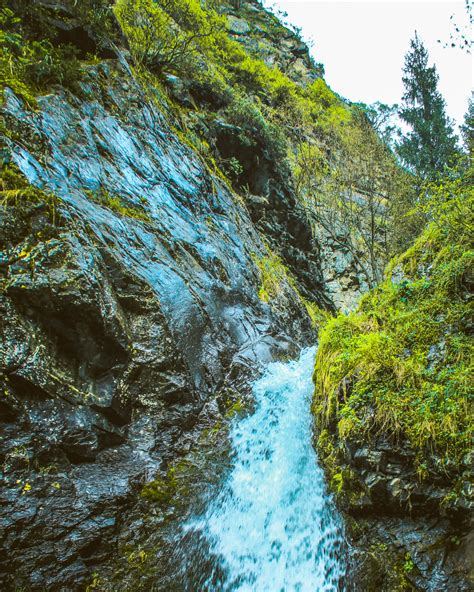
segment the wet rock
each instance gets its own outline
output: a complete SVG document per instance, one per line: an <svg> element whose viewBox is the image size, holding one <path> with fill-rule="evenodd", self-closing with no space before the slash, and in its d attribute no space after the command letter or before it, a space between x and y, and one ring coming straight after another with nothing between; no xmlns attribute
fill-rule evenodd
<svg viewBox="0 0 474 592"><path fill-rule="evenodd" d="M177 76L172 74L166 73L164 76L166 84L170 90L171 95L177 102L186 107L191 108L193 105L191 96L189 90L187 86L182 79Z"/></svg>
<svg viewBox="0 0 474 592"><path fill-rule="evenodd" d="M334 449L337 469L343 476L337 495L338 504L347 517L349 539L355 547L350 561L349 574L355 591L370 590L388 592L397 589L411 589L423 591L467 591L472 589L473 562L466 547L471 529L470 522L469 498L472 487L458 483L455 496L442 463L439 463L439 473L429 480L423 480L415 469L415 453L406 442L380 436L364 442L353 440L340 443L333 431ZM325 464L324 448L319 455ZM466 466L467 474L472 470Z"/></svg>
<svg viewBox="0 0 474 592"><path fill-rule="evenodd" d="M361 467L368 468L373 467L378 469L381 464L383 456L383 451L379 450L372 450L367 447L357 448L354 455L354 463L356 467Z"/></svg>
<svg viewBox="0 0 474 592"><path fill-rule="evenodd" d="M289 356L315 336L304 308L290 285L282 285L282 305L278 310L258 300L261 277L252 257L266 253L264 244L246 209L221 181L211 176L201 160L171 131L166 118L129 76L126 64L110 63L92 67L82 83L81 99L64 91L39 98L40 111L33 113L9 90L3 111L25 140L20 143L7 139L10 158L31 182L57 195L57 221L45 225L45 214L19 208L2 209L0 218L4 268L0 298L1 465L2 469L0 587L4 590L81 590L92 581L92 573L116 560L117 541L123 539L143 485L174 459L193 450L205 428L216 423L216 401L220 419L228 412L227 401L236 392L245 398L249 382L263 364L280 355ZM271 229L296 266L310 236L296 214L284 217L287 199L279 204L278 225ZM317 293L317 255L300 277L307 289ZM26 141L41 136L42 143Z"/></svg>

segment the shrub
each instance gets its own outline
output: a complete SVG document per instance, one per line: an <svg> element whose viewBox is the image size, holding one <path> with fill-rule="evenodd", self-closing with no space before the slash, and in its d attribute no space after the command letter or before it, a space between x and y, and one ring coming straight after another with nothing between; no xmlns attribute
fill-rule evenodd
<svg viewBox="0 0 474 592"><path fill-rule="evenodd" d="M115 6L115 13L129 42L131 51L136 62L158 71L168 68L181 71L195 67L195 63L198 58L201 47L212 46L212 37L219 25L219 20L213 11L206 12L197 0L164 0L158 4L152 0L118 0Z"/></svg>
<svg viewBox="0 0 474 592"><path fill-rule="evenodd" d="M80 64L76 57L74 48L67 46L54 47L49 40L31 40L26 37L22 25L22 20L9 9L3 7L0 11L0 89L3 90L7 86L24 99L31 107L36 104L35 95L51 85L58 84L65 86L72 86L79 79Z"/></svg>
<svg viewBox="0 0 474 592"><path fill-rule="evenodd" d="M337 130L337 128L351 120L351 111L329 88L320 77L308 88L308 98L312 104L311 115L313 119L323 131Z"/></svg>
<svg viewBox="0 0 474 592"><path fill-rule="evenodd" d="M282 159L286 156L287 146L285 137L281 130L267 117L263 114L261 102L257 98L251 99L244 96L237 95L226 111L228 121L242 129L241 140L243 144L252 145L259 142L272 156L278 159Z"/></svg>

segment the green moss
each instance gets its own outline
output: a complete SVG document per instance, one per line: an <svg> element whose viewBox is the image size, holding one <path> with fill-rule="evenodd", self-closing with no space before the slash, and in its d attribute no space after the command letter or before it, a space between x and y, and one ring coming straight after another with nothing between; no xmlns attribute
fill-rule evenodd
<svg viewBox="0 0 474 592"><path fill-rule="evenodd" d="M357 477L353 470L348 467L340 468L343 464L341 451L337 448L331 435L327 429L323 429L319 434L316 443L318 455L325 468L329 487L343 507L355 505L366 493L361 482Z"/></svg>
<svg viewBox="0 0 474 592"><path fill-rule="evenodd" d="M448 465L456 465L470 449L472 442L473 347L469 332L472 305L467 297L474 256L471 243L473 191L467 189L457 194L456 202L446 212L446 220L432 223L411 248L391 263L386 280L362 299L357 311L348 315L340 315L329 321L321 333L314 377L316 386L313 409L319 427L337 424L339 438L360 437L364 434L383 432L405 437L416 451L420 477L426 477L430 470L430 458L433 451ZM454 224L461 210L462 225Z"/></svg>
<svg viewBox="0 0 474 592"><path fill-rule="evenodd" d="M37 107L36 96L56 84L74 87L81 76L81 66L76 57L76 50L71 46L55 46L48 38L36 39L20 17L8 8L0 8L0 94L7 87L11 88L14 92L24 100L29 107L33 109Z"/></svg>
<svg viewBox="0 0 474 592"><path fill-rule="evenodd" d="M245 407L243 401L239 398L234 403L230 404L225 414L226 419L230 419L237 415L242 415L245 410Z"/></svg>
<svg viewBox="0 0 474 592"><path fill-rule="evenodd" d="M15 164L11 163L0 167L0 205L3 207L13 207L25 211L36 205L44 205L53 224L59 220L58 208L60 201L52 192L46 192L31 184L27 180Z"/></svg>
<svg viewBox="0 0 474 592"><path fill-rule="evenodd" d="M90 583L86 586L85 591L86 592L90 592L101 589L104 583L97 572L92 573L92 579Z"/></svg>
<svg viewBox="0 0 474 592"><path fill-rule="evenodd" d="M300 295L300 299L305 307L309 316L314 327L320 330L328 323L332 316L329 312L323 309L317 304L304 298L304 297Z"/></svg>
<svg viewBox="0 0 474 592"><path fill-rule="evenodd" d="M138 548L139 549L134 549L130 551L127 557L128 563L131 567L141 569L146 562L148 557L148 553L144 549Z"/></svg>
<svg viewBox="0 0 474 592"><path fill-rule="evenodd" d="M270 248L266 247L267 251L267 255L260 257L253 255L253 260L260 272L261 278L261 284L258 295L263 302L269 303L278 297L284 291L286 284L295 288L295 281L289 273L286 267L279 256L272 252Z"/></svg>
<svg viewBox="0 0 474 592"><path fill-rule="evenodd" d="M252 254L252 260L260 272L261 282L258 294L260 300L273 306L289 287L293 292L295 299L298 300L306 311L314 328L319 330L332 318L330 313L324 310L317 304L303 297L298 289L297 282L280 257L276 254L266 244L266 250L267 254L262 257Z"/></svg>
<svg viewBox="0 0 474 592"><path fill-rule="evenodd" d="M410 573L414 568L414 563L409 553L406 553L405 560L405 562L403 568L406 573Z"/></svg>
<svg viewBox="0 0 474 592"><path fill-rule="evenodd" d="M106 190L102 188L101 190L94 192L87 192L90 199L108 208L114 212L122 216L148 222L152 221L151 220L147 213L141 208L134 205L131 207L125 204L122 198L116 195L112 195Z"/></svg>
<svg viewBox="0 0 474 592"><path fill-rule="evenodd" d="M158 478L144 485L141 494L146 499L157 503L162 506L175 505L182 503L182 498L187 495L189 488L188 482L191 468L190 464L186 460L182 460L169 467L166 475L162 478Z"/></svg>

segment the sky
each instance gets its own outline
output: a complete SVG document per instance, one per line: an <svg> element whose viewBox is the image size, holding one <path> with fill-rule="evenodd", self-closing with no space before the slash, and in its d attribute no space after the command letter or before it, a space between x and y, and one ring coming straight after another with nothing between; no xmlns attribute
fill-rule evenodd
<svg viewBox="0 0 474 592"><path fill-rule="evenodd" d="M447 114L459 124L463 122L473 84L473 57L457 48L444 48L437 40L448 42L454 27L450 18L453 13L457 23L467 28L468 21L463 0L364 0L269 0L264 4L288 13L286 21L300 28L303 38L313 42L311 53L315 60L324 64L326 81L334 91L354 102L362 101L369 104L378 101L389 104L400 103L403 92L402 71L405 55L409 48L410 37L417 31L429 53L430 65L435 62L439 76L439 89L447 103Z"/></svg>

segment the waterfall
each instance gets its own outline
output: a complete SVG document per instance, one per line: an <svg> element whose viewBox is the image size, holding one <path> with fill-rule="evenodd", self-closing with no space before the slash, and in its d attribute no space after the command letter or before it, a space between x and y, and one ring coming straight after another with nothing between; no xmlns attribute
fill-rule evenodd
<svg viewBox="0 0 474 592"><path fill-rule="evenodd" d="M271 363L266 372L254 385L256 412L233 423L231 435L234 456L232 468L221 490L209 503L203 514L190 520L186 528L200 533L213 556L218 558L220 576L216 577L216 570L206 581L202 589L212 591L293 592L318 592L342 590L343 562L341 558L343 543L341 522L324 485L323 473L311 444L311 424L310 401L313 388L312 379L315 351L313 347L302 352L299 360L286 363Z"/></svg>

